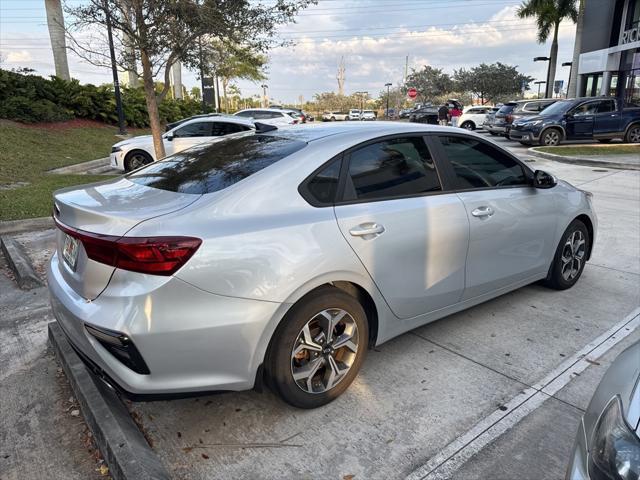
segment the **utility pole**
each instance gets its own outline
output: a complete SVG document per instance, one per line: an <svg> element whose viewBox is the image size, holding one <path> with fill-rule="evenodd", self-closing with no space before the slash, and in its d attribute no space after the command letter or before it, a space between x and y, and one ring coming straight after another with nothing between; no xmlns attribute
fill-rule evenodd
<svg viewBox="0 0 640 480"><path fill-rule="evenodd" d="M405 66L404 75L403 84L406 84L406 80L408 75L408 71L409 55L407 55L405 61Z"/></svg>
<svg viewBox="0 0 640 480"><path fill-rule="evenodd" d="M345 71L344 55L343 57L342 55L338 68L337 78L338 86L338 95L343 96L344 94Z"/></svg>
<svg viewBox="0 0 640 480"><path fill-rule="evenodd" d="M106 22L111 63L114 88L114 92L116 104L116 108L118 117L119 135L127 135L125 120L120 91L114 45L113 40L111 24L111 17L106 0L104 0L103 5L106 18Z"/></svg>

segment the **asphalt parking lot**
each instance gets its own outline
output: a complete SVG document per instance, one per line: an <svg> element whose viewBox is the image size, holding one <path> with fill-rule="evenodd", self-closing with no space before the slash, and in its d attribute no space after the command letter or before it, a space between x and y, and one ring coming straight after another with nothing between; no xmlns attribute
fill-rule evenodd
<svg viewBox="0 0 640 480"><path fill-rule="evenodd" d="M623 348L640 339L638 310L640 295L640 172L568 165L526 156L526 148L498 137L497 141L519 153L535 168L547 170L593 193L600 226L593 255L576 287L559 293L534 284L479 306L409 332L369 352L363 370L349 390L332 404L310 412L289 407L269 392L226 393L189 399L131 405L160 459L175 479L420 479L424 478L497 479L562 479L579 419L607 366ZM82 420L71 414L76 407L46 343L46 322L52 320L44 287L30 292L18 292L4 274L0 279L0 344L2 416L0 422L0 478L91 478L99 465L86 451ZM38 270L51 248L51 235L46 233L20 235ZM614 332L614 336L595 354L578 363L584 353Z"/></svg>
<svg viewBox="0 0 640 480"><path fill-rule="evenodd" d="M521 479L562 478L579 420L605 368L625 346L640 339L640 332L631 325L616 334L621 341L599 358L590 358L586 371L564 372L566 380L556 392L536 395L536 408L516 409L518 395L540 387L581 357L580 351L603 334L610 332L640 306L640 172L582 167L529 158L536 166L593 192L600 225L593 257L576 287L559 293L536 284L405 334L369 352L363 370L347 393L326 407L307 412L287 406L269 392L228 393L184 400L135 404L156 452L176 479L244 478L249 479L293 478L324 479L468 478ZM497 416L504 415L494 435L481 435Z"/></svg>

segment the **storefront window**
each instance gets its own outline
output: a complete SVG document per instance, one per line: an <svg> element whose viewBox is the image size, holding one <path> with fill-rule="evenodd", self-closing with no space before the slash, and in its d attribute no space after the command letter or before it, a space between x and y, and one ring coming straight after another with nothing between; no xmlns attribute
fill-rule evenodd
<svg viewBox="0 0 640 480"><path fill-rule="evenodd" d="M640 107L640 69L629 72L627 79L625 93L625 107Z"/></svg>

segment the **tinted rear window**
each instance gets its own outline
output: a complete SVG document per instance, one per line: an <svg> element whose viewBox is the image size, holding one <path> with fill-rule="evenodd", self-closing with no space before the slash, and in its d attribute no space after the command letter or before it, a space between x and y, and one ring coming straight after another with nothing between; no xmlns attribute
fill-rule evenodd
<svg viewBox="0 0 640 480"><path fill-rule="evenodd" d="M308 144L303 141L268 135L250 135L243 137L223 140L189 149L142 168L127 176L131 182L159 189L190 194L203 194L215 192L224 189L298 151Z"/></svg>
<svg viewBox="0 0 640 480"><path fill-rule="evenodd" d="M517 104L507 104L499 108L497 113L500 114L504 114L511 113L514 109L516 105Z"/></svg>

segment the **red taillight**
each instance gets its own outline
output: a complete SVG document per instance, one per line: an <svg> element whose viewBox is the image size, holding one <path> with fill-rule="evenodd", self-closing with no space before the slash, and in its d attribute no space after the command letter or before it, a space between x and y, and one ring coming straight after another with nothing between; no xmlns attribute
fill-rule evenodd
<svg viewBox="0 0 640 480"><path fill-rule="evenodd" d="M508 123L512 123L513 117L512 115L508 114L507 114L505 118L506 122Z"/></svg>
<svg viewBox="0 0 640 480"><path fill-rule="evenodd" d="M56 220L57 227L67 234L81 241L88 257L92 260L118 268L141 273L168 276L174 273L185 264L197 250L202 243L201 239L190 237L122 237L96 234L71 228L63 225Z"/></svg>

